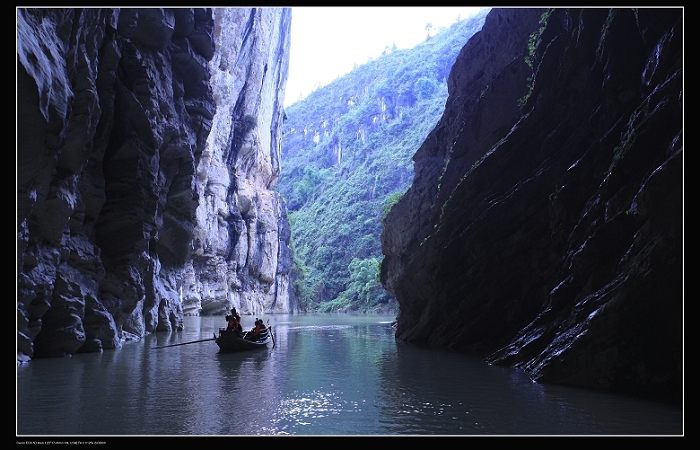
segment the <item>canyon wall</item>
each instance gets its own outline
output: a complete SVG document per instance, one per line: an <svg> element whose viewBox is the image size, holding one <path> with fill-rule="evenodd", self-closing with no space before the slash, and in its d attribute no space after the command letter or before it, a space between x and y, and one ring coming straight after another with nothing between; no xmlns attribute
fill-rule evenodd
<svg viewBox="0 0 700 450"><path fill-rule="evenodd" d="M17 361L113 348L152 332L182 330L184 314L219 314L234 306L251 313L296 311L298 303L289 290L289 228L284 204L272 190L279 172L279 135L288 62L290 10L274 8L17 9Z"/></svg>
<svg viewBox="0 0 700 450"><path fill-rule="evenodd" d="M384 222L382 281L400 303L396 334L399 340L482 355L488 363L509 365L527 371L533 380L622 391L679 399L683 388L683 14L682 8L596 9L492 9L482 29L464 46L449 76L449 96L442 119L415 154L415 181Z"/></svg>
<svg viewBox="0 0 700 450"><path fill-rule="evenodd" d="M280 173L284 90L287 77L290 39L291 10L275 8L232 8L214 10L214 37L217 50L211 61L211 83L217 111L214 116L208 141L196 169L197 191L200 200L196 214L192 256L186 265L183 295L185 313L225 314L233 304L242 314L287 313L298 310L298 303L290 290L291 255L289 245L291 233L282 197L273 190Z"/></svg>

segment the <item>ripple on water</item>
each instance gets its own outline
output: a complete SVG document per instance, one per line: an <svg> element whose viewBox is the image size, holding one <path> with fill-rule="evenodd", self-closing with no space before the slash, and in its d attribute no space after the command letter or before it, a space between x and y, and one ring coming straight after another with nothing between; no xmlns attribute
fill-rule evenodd
<svg viewBox="0 0 700 450"><path fill-rule="evenodd" d="M319 390L295 393L282 400L273 420L275 434L342 434L344 429L338 428L337 423L341 422L338 417L342 415L362 412L362 406L360 402L348 399L341 391L326 392Z"/></svg>

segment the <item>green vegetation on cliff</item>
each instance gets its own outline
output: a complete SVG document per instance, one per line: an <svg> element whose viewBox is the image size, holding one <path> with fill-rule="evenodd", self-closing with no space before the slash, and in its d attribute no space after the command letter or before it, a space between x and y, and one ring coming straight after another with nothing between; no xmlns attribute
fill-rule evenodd
<svg viewBox="0 0 700 450"><path fill-rule="evenodd" d="M286 200L289 212L297 280L295 286L306 310L327 311L385 311L397 309L395 302L378 281L378 272L382 256L380 238L383 217L410 185L413 175L412 157L442 115L447 95L447 78L458 53L470 37L481 29L487 10L475 17L457 22L412 49L388 51L287 108L282 145L283 168L277 187Z"/></svg>

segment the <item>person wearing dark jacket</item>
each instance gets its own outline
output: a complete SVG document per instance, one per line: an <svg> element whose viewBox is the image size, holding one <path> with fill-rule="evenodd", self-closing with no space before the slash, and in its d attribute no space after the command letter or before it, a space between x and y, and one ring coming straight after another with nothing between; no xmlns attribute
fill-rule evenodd
<svg viewBox="0 0 700 450"><path fill-rule="evenodd" d="M241 319L235 307L231 309L231 314L226 316L226 319L228 324L227 331L234 330L238 332L238 333L242 333L242 327L240 323Z"/></svg>

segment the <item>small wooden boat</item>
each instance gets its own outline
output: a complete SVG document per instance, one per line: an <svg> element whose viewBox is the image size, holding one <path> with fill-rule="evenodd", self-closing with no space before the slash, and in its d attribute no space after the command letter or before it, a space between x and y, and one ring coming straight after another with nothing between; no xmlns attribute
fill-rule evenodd
<svg viewBox="0 0 700 450"><path fill-rule="evenodd" d="M219 328L219 336L214 335L216 343L219 347L221 352L235 352L266 348L268 347L269 343L274 341L271 327L261 332L259 338L254 338L251 332L240 334L236 331L223 328Z"/></svg>

